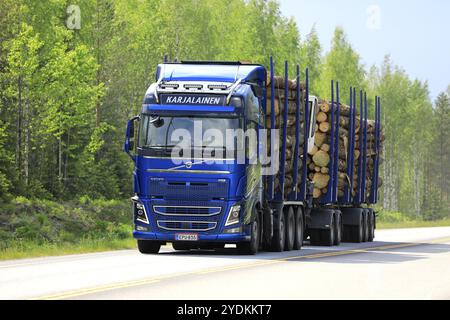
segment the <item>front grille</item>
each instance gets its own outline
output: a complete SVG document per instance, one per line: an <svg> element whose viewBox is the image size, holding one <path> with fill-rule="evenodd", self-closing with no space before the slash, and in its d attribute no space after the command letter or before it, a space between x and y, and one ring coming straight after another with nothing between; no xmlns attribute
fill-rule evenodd
<svg viewBox="0 0 450 320"><path fill-rule="evenodd" d="M163 232L178 231L184 231L207 232L215 229L220 221L221 213L225 211L224 202L196 201L154 201L151 206L152 212L152 217L156 223L157 227Z"/></svg>
<svg viewBox="0 0 450 320"><path fill-rule="evenodd" d="M160 206L154 205L152 209L157 213L161 215L183 216L187 215L204 216L211 216L219 214L221 211L221 207L213 207L191 206Z"/></svg>
<svg viewBox="0 0 450 320"><path fill-rule="evenodd" d="M215 222L206 222L184 221L168 221L158 220L157 223L159 228L170 231L207 231L212 230L216 227L217 223Z"/></svg>

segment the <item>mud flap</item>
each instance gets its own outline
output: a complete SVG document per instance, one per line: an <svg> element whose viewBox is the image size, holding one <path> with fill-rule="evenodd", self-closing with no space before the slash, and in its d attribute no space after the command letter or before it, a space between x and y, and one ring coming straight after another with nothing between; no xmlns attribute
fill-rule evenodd
<svg viewBox="0 0 450 320"><path fill-rule="evenodd" d="M335 213L335 209L312 209L311 214L311 222L308 228L311 229L327 230L331 228L330 227L332 220L333 214Z"/></svg>

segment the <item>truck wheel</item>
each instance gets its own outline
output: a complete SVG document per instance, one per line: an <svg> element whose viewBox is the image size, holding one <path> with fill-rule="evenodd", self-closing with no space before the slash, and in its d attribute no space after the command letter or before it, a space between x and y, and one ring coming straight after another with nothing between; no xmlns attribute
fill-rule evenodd
<svg viewBox="0 0 450 320"><path fill-rule="evenodd" d="M304 236L304 235L303 212L301 207L299 207L296 212L295 217L295 231L294 246L294 250L300 250L303 244Z"/></svg>
<svg viewBox="0 0 450 320"><path fill-rule="evenodd" d="M274 230L271 247L271 251L278 252L280 252L284 250L285 238L285 220L284 215L281 211L280 215L279 220L274 222Z"/></svg>
<svg viewBox="0 0 450 320"><path fill-rule="evenodd" d="M351 237L350 241L355 243L359 243L363 242L364 236L364 223L363 216L364 218L363 211L364 210L360 210L359 219L360 221L358 226L352 226L352 230Z"/></svg>
<svg viewBox="0 0 450 320"><path fill-rule="evenodd" d="M373 210L369 210L368 213L369 213L368 215L369 229L368 242L373 242L374 238L375 228L374 229L375 225L374 216Z"/></svg>
<svg viewBox="0 0 450 320"><path fill-rule="evenodd" d="M334 242L333 244L338 246L339 245L340 245L342 237L342 222L341 215L340 211L337 211L335 215L335 225L334 238Z"/></svg>
<svg viewBox="0 0 450 320"><path fill-rule="evenodd" d="M175 242L171 244L174 250L177 250L184 251L192 249L194 247L191 244L179 242Z"/></svg>
<svg viewBox="0 0 450 320"><path fill-rule="evenodd" d="M137 240L138 249L141 253L146 254L156 254L159 252L161 245L159 242L148 240Z"/></svg>
<svg viewBox="0 0 450 320"><path fill-rule="evenodd" d="M293 206L289 206L287 211L285 214L285 220L286 224L285 231L286 229L285 242L285 248L284 248L287 252L292 250L294 246L295 234L295 222L294 211L292 207Z"/></svg>
<svg viewBox="0 0 450 320"><path fill-rule="evenodd" d="M260 239L259 225L258 221L259 221L258 215L257 214L255 219L251 224L251 241L241 242L237 244L237 248L240 254L247 255L253 255L257 253L259 248L259 237Z"/></svg>
<svg viewBox="0 0 450 320"><path fill-rule="evenodd" d="M323 235L323 241L322 245L327 246L333 246L334 242L335 242L336 232L335 233L336 228L336 226L335 228L336 222L335 215L333 214L331 218L330 228L326 230L321 230L321 231Z"/></svg>
<svg viewBox="0 0 450 320"><path fill-rule="evenodd" d="M369 212L366 210L364 210L363 217L363 241L361 242L367 242L369 237Z"/></svg>

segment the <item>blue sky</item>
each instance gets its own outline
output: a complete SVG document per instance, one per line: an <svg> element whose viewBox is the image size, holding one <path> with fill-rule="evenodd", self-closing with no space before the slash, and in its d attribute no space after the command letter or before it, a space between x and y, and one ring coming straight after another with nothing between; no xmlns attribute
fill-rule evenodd
<svg viewBox="0 0 450 320"><path fill-rule="evenodd" d="M411 78L416 78L422 81L428 80L430 92L430 97L434 100L440 92L445 90L450 84L450 0L370 0L279 0L282 12L286 16L293 16L299 27L303 39L315 23L324 52L329 50L334 29L337 25L343 27L352 46L360 55L367 69L373 64L380 65L385 55L390 54L393 62L404 68Z"/></svg>

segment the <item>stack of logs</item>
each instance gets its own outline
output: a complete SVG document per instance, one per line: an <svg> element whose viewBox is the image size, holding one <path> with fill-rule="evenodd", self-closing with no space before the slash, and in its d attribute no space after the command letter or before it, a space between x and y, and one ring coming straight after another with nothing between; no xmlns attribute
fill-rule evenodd
<svg viewBox="0 0 450 320"><path fill-rule="evenodd" d="M267 80L267 99L266 128L271 129L271 97L274 96L275 124L274 128L279 129L280 141L279 145L280 163L281 165L281 155L283 128L283 115L285 98L288 102L287 133L285 161L285 176L284 193L286 199L292 189L294 171L293 170L296 126L296 90L297 84L295 80L289 80L286 84L283 77L275 76L274 81L275 90L271 93L270 79ZM330 102L321 99L316 112L315 143L307 157L308 175L309 180L313 181L315 186L313 196L316 200L327 193L330 176L330 148L331 116L332 106ZM350 109L348 105L340 104L339 131L338 191L338 197L342 197L350 181L347 175L347 167L349 136ZM369 196L372 184L372 176L374 168L375 150L375 129L373 120L368 120L367 151L366 196ZM358 183L357 178L360 150L360 126L359 109L357 111L355 134L354 169L352 195L356 196ZM304 106L302 102L300 108L300 132L298 170L298 186L302 177L302 160L304 141ZM275 178L275 190L279 192L280 184L279 171ZM305 85L300 85L301 103L305 93ZM270 132L269 130L267 148L270 155ZM289 96L285 97L285 88L287 84ZM379 188L383 182L379 178ZM383 133L380 140L384 140Z"/></svg>
<svg viewBox="0 0 450 320"><path fill-rule="evenodd" d="M368 120L367 139L366 143L367 147L367 160L366 183L366 197L369 197L372 189L373 184L372 180L376 153L375 150L375 121L371 120ZM382 154L382 145L385 138L382 128L381 132L380 143L380 155ZM379 176L378 181L378 188L381 188L383 181ZM379 159L379 166L382 161L381 155ZM355 146L359 148L359 142Z"/></svg>
<svg viewBox="0 0 450 320"><path fill-rule="evenodd" d="M330 142L332 104L329 101L321 100L316 114L315 143L313 148L309 153L307 161L308 167L308 176L310 180L314 181L314 188L313 197L316 199L327 193L330 179L329 170L330 160ZM338 197L344 196L344 191L347 187L350 181L347 173L347 169L349 138L350 114L350 107L344 104L340 104L339 131L339 156L338 165ZM368 197L370 193L371 181L374 168L375 152L375 122L368 119L367 150L366 196ZM360 153L360 123L359 110L356 110L357 114L355 126L354 170L352 189L352 196L356 196L358 184L358 168ZM379 178L379 188L383 182ZM382 135L380 140L384 141L384 135Z"/></svg>
<svg viewBox="0 0 450 320"><path fill-rule="evenodd" d="M283 129L283 118L285 99L285 86L288 85L288 94L287 99L288 105L287 132L285 162L285 173L284 194L286 199L292 190L294 171L294 154L296 139L295 140L296 128L296 102L297 94L296 92L297 84L295 80L289 80L285 84L284 77L274 76L274 85L275 89L273 93L271 91L270 78L268 78L267 85L267 100L266 125L266 129L271 129L271 97L274 96L275 124L274 128L279 130L279 135L280 165L281 160ZM300 105L300 130L299 148L298 173L297 181L299 186L301 180L302 166L301 155L303 154L304 134L303 124L304 120L303 105ZM279 170L275 178L275 190L279 192L280 184ZM300 86L300 94L303 98L305 91L305 87L303 83ZM268 150L270 150L270 131L268 137ZM302 99L301 97L300 104Z"/></svg>

